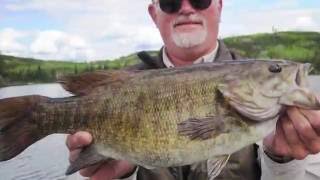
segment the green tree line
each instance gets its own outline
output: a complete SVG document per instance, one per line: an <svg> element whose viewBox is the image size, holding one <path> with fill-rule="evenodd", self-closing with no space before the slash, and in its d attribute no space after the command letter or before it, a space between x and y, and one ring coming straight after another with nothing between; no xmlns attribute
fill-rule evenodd
<svg viewBox="0 0 320 180"><path fill-rule="evenodd" d="M99 61L87 63L64 62L62 61L45 61L28 58L22 58L4 55L0 55L0 87L3 86L22 84L31 83L47 83L56 81L61 76L73 74L78 74L86 72L91 72L99 70L118 69L135 63L132 57L122 57L117 60L111 61L107 60L103 61Z"/></svg>
<svg viewBox="0 0 320 180"><path fill-rule="evenodd" d="M277 32L270 34L260 34L227 38L224 40L227 45L244 57L254 58L259 59L284 59L291 60L299 62L308 62L312 64L313 68L313 74L320 74L320 33L316 32Z"/></svg>
<svg viewBox="0 0 320 180"><path fill-rule="evenodd" d="M241 36L226 38L224 40L228 47L240 54L243 57L259 59L284 59L302 62L307 62L312 63L314 69L311 73L316 74L320 74L320 33L316 32L274 32L276 33L264 34L257 34L245 36ZM2 55L0 53L0 87L17 84L55 82L58 77L70 74L77 74L85 72L90 72L98 70L118 69L138 63L135 53L112 60L95 61L88 63L81 63L57 61L45 61L29 58L24 58ZM154 51L150 53L158 53Z"/></svg>

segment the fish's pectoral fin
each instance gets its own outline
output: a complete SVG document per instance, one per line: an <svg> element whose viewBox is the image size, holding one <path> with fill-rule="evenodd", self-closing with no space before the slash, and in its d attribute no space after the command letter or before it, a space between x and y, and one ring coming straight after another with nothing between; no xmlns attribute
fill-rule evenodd
<svg viewBox="0 0 320 180"><path fill-rule="evenodd" d="M208 176L209 180L212 180L216 178L221 172L226 165L230 157L230 155L223 155L225 156L220 156L214 159L208 160L207 161Z"/></svg>
<svg viewBox="0 0 320 180"><path fill-rule="evenodd" d="M186 136L193 140L197 139L204 140L208 139L223 133L227 132L224 121L223 121L222 117L218 116L209 116L211 117L199 118L191 118L178 124L178 134L182 136Z"/></svg>
<svg viewBox="0 0 320 180"><path fill-rule="evenodd" d="M70 163L70 164L66 172L65 173L66 175L70 175L84 168L101 163L102 163L114 160L112 159L102 155L99 153L98 152L95 145L93 144L91 144L83 149L79 154L79 155L77 158L77 159Z"/></svg>
<svg viewBox="0 0 320 180"><path fill-rule="evenodd" d="M62 85L64 89L76 95L85 95L91 92L92 92L92 90L102 86L109 85L115 83L124 83L124 81L130 78L134 74L140 71L128 70L110 70L108 71L103 71L89 72L78 75L74 75L59 77L58 82Z"/></svg>

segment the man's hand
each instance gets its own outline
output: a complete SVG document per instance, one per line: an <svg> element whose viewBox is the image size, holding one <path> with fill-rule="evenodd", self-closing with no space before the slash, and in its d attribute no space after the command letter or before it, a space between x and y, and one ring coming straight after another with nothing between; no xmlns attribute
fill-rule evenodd
<svg viewBox="0 0 320 180"><path fill-rule="evenodd" d="M115 161L117 160L110 162L102 164L95 165L91 167L84 169L80 170L80 174L83 176L88 177L92 180L107 180L111 179L120 178L134 171L135 167L135 166L126 161ZM82 148L88 145L92 142L92 136L87 132L85 132L81 131L67 137L66 143L68 148L70 152L69 159L70 162L73 162L76 158L80 152Z"/></svg>
<svg viewBox="0 0 320 180"><path fill-rule="evenodd" d="M287 115L283 116L280 120L278 120L275 133L271 134L264 139L263 143L265 147L265 151L274 155L279 156L291 157L295 159L301 160L310 154L316 154L320 152L320 111L309 110L305 110L294 107L290 107L287 111Z"/></svg>

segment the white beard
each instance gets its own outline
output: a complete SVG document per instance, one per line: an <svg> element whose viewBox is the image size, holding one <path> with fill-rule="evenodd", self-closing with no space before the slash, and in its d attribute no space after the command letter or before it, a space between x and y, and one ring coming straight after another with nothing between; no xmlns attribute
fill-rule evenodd
<svg viewBox="0 0 320 180"><path fill-rule="evenodd" d="M190 48L201 44L204 43L205 40L207 36L207 33L206 28L202 30L198 30L194 32L183 33L173 32L172 34L172 38L174 42L176 45L177 46L181 48Z"/></svg>

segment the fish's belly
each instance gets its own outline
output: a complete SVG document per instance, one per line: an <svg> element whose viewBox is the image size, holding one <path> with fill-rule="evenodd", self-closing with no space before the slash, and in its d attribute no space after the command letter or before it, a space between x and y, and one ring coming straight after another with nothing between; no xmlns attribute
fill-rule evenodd
<svg viewBox="0 0 320 180"><path fill-rule="evenodd" d="M176 136L167 136L159 137L153 136L146 139L136 137L134 138L129 138L131 143L114 143L114 140L108 144L101 145L101 153L106 156L115 158L116 159L127 160L135 164L138 164L147 167L166 167L179 166L191 164L220 156L222 155L231 154L239 150L260 140L271 132L275 128L276 120L272 120L254 125L242 130L225 133L213 138L205 140L190 140L189 138Z"/></svg>
<svg viewBox="0 0 320 180"><path fill-rule="evenodd" d="M107 119L103 119L97 124L93 124L89 130L93 135L95 139L95 142L101 145L101 151L103 155L117 159L125 159L141 165L147 164L149 166L165 167L175 165L185 164L185 160L193 153L192 149L185 147L192 147L202 142L193 142L188 138L178 134L178 123L194 116L199 117L204 117L207 113L207 107L196 112L188 111L188 109L184 109L178 112L175 109L171 108L165 111L160 111L150 110L150 112L144 109L142 114L137 109L136 113L130 113L128 111L122 111L109 113L107 116L103 114L103 117L107 117ZM160 109L164 107L159 107Z"/></svg>
<svg viewBox="0 0 320 180"><path fill-rule="evenodd" d="M165 167L180 166L197 162L203 159L207 159L205 155L197 150L191 149L182 149L184 148L176 149L170 149L164 145L161 149L148 149L144 148L139 150L132 148L133 151L129 151L128 149L124 150L120 150L117 148L113 148L109 146L100 145L99 152L100 153L107 157L111 157L115 159L122 160L126 160L133 163L133 164L137 164L148 168L151 167Z"/></svg>
<svg viewBox="0 0 320 180"><path fill-rule="evenodd" d="M103 155L117 159L123 159L128 160L134 163L154 167L159 167L176 166L195 163L210 158L221 155L230 154L261 139L266 134L259 131L255 125L249 126L239 117L225 109L219 106L214 102L214 98L207 98L209 94L203 94L206 96L194 96L191 101L187 101L187 96L172 98L172 94L166 98L159 98L157 102L150 97L145 99L139 104L137 99L133 96L122 97L126 100L117 99L127 103L119 103L109 100L103 103L108 104L100 107L110 107L101 109L97 119L90 124L89 131L93 134L96 143L100 144L100 151ZM218 108L226 128L230 129L227 133L219 132L218 135L205 140L201 139L191 139L178 133L178 124L191 118L202 118L214 116ZM265 126L261 126L260 131ZM189 94L195 94L194 92Z"/></svg>

